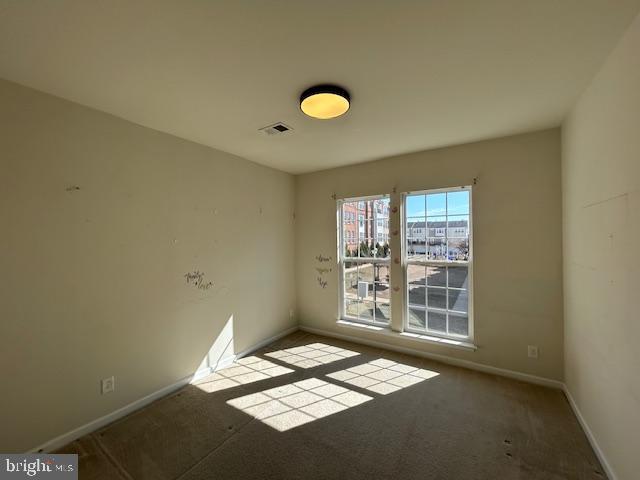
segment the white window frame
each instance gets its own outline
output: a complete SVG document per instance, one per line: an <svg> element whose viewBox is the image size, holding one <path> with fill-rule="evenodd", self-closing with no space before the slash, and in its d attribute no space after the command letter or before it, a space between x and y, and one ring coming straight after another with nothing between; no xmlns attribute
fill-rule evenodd
<svg viewBox="0 0 640 480"><path fill-rule="evenodd" d="M401 194L401 239L403 282L403 329L408 332L455 340L462 340L473 343L474 337L474 330L473 297L474 293L473 282L473 215L472 186L467 186L445 188L406 192ZM407 197L414 195L422 195L444 193L458 191L469 191L469 222L468 226L469 250L469 258L467 262L444 260L427 260L425 254L425 260L408 260L406 232L407 224L407 213L406 208ZM408 265L439 266L449 266L464 265L468 267L468 336L449 334L428 329L428 319L427 311L425 311L425 330L411 328L409 321L409 296ZM425 211L425 238L428 238L428 218ZM447 331L449 322L449 311L447 307L446 313ZM445 234L445 243L448 253L448 235ZM448 203L446 205L445 215L448 223ZM447 291L446 295L448 308L449 295ZM425 295L429 294L425 284Z"/></svg>
<svg viewBox="0 0 640 480"><path fill-rule="evenodd" d="M391 318L392 300L390 294L389 303L389 320L385 322L375 322L375 307L374 310L374 318L370 321L346 315L345 276L345 261L359 263L386 264L391 271L391 255L385 258L369 257L345 257L346 246L343 231L343 204L357 202L391 198L389 194L382 194L370 196L347 198L337 200L337 219L338 255L340 280L339 295L339 320L361 323L367 325L374 325L378 327L389 328L391 325ZM359 250L361 241L359 233L360 231L360 214L356 213L358 232L356 235L358 239L357 245ZM391 275L389 272L389 288L391 293Z"/></svg>

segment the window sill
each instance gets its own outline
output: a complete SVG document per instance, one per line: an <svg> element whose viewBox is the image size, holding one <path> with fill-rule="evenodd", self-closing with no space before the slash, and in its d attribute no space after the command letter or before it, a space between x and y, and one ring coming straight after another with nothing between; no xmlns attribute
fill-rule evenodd
<svg viewBox="0 0 640 480"><path fill-rule="evenodd" d="M477 350L477 346L470 342L458 340L436 337L424 334L420 334L409 332L396 332L387 327L365 324L341 319L337 321L337 325L341 327L363 331L368 331L375 332L383 336L391 338L407 340L414 340L418 342L450 347L473 351Z"/></svg>

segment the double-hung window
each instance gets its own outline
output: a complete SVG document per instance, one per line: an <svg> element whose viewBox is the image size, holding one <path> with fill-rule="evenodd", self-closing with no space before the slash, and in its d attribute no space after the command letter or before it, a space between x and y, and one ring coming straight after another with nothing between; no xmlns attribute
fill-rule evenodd
<svg viewBox="0 0 640 480"><path fill-rule="evenodd" d="M444 337L472 339L473 335L471 291L472 265L471 187L460 187L449 189L405 193L403 213L404 235L403 244L405 287L405 330Z"/></svg>
<svg viewBox="0 0 640 480"><path fill-rule="evenodd" d="M391 317L390 262L389 231L389 198L386 194L380 196L348 199L339 201L339 253L342 284L341 293L341 317L347 319L370 324L388 325ZM358 218L358 222L347 222L349 218Z"/></svg>

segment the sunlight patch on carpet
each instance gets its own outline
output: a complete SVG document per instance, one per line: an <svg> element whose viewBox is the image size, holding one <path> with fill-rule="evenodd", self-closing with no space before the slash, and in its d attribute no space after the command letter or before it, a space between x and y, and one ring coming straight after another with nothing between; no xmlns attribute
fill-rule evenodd
<svg viewBox="0 0 640 480"><path fill-rule="evenodd" d="M314 378L304 380L229 400L228 404L250 415L277 430L282 432L351 408L371 400L372 397Z"/></svg>
<svg viewBox="0 0 640 480"><path fill-rule="evenodd" d="M310 368L331 363L337 361L359 355L359 353L354 351L348 350L322 343L314 343L312 344L290 348L267 353L264 355L296 367L303 368Z"/></svg>
<svg viewBox="0 0 640 480"><path fill-rule="evenodd" d="M398 391L439 375L437 372L419 368L399 363L389 360L381 358L373 361L343 370L327 374L327 377L364 389L380 394L385 395Z"/></svg>
<svg viewBox="0 0 640 480"><path fill-rule="evenodd" d="M210 393L279 376L295 371L256 356L250 356L239 359L228 367L219 370L213 374L206 377L194 383L194 386L208 393Z"/></svg>

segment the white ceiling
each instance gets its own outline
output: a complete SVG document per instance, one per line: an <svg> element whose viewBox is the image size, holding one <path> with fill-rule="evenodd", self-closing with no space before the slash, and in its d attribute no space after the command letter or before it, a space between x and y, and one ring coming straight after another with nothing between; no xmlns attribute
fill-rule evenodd
<svg viewBox="0 0 640 480"><path fill-rule="evenodd" d="M640 8L640 0L315 0L261 1L61 0L0 0L0 77L66 98L144 125L229 152L292 173L308 172L408 152L557 126ZM298 96L307 86L326 82L341 84L352 92L352 109L342 118L326 121L309 119L298 110ZM295 129L292 133L268 138L257 129L281 120Z"/></svg>

